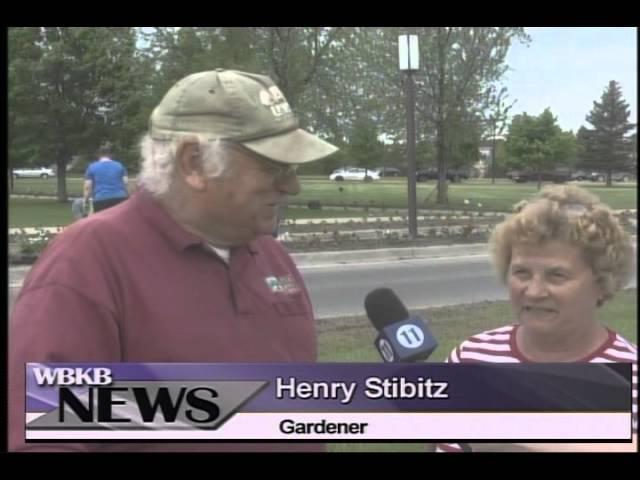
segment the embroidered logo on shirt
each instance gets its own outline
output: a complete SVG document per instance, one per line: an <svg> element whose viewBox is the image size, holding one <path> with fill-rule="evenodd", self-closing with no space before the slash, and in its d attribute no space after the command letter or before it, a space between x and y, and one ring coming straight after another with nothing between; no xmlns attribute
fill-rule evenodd
<svg viewBox="0 0 640 480"><path fill-rule="evenodd" d="M299 292L300 288L297 283L291 274L287 275L278 277L274 276L265 277L265 281L269 289L274 293L278 293L293 294Z"/></svg>

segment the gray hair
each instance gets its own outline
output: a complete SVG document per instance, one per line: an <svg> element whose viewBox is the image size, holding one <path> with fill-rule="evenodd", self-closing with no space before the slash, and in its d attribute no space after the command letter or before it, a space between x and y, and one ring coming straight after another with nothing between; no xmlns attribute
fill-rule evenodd
<svg viewBox="0 0 640 480"><path fill-rule="evenodd" d="M206 176L212 178L222 176L228 164L228 155L224 147L224 143L220 140L210 141L203 135L178 136L170 140L163 140L153 139L149 134L145 134L140 142L141 168L138 178L138 184L154 195L159 197L167 194L175 178L176 154L181 144L187 139L197 139L203 162L203 169Z"/></svg>

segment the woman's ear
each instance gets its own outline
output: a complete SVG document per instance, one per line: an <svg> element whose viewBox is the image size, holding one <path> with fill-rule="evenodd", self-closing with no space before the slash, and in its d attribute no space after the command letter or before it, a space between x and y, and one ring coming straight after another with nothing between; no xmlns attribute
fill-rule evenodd
<svg viewBox="0 0 640 480"><path fill-rule="evenodd" d="M178 147L176 154L176 158L178 173L181 179L194 190L203 191L206 187L206 178L204 174L201 155L198 141L189 139L182 142Z"/></svg>

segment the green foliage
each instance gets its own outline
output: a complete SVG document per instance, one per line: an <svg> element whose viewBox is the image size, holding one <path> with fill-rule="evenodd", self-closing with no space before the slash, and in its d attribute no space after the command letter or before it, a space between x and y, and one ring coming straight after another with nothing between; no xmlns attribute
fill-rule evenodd
<svg viewBox="0 0 640 480"><path fill-rule="evenodd" d="M406 28L334 27L16 27L9 29L9 167L56 164L59 172L57 192L61 199L66 198L65 167L74 157L80 160L72 167L78 172L93 158L97 146L108 139L115 145L115 155L133 173L137 171L139 137L146 129L150 113L169 88L179 79L191 73L216 68L230 68L269 74L279 85L299 117L301 125L343 148L339 153L325 161L303 166L304 173L327 174L337 166L357 164L405 167L405 75L398 71L397 46L399 34L407 33ZM506 67L504 60L511 41L527 39L522 28L486 27L428 27L412 29L420 38L421 69L416 75L418 165L464 166L477 159L477 149L484 127L480 119L487 88L499 80ZM381 146L377 139L383 133L390 144Z"/></svg>
<svg viewBox="0 0 640 480"><path fill-rule="evenodd" d="M552 112L547 108L543 113L536 117L525 113L514 116L509 128L509 132L505 146L512 166L538 173L559 167L569 165L575 161L576 155L576 139L572 132L563 132L557 124Z"/></svg>
<svg viewBox="0 0 640 480"><path fill-rule="evenodd" d="M65 168L74 155L94 156L97 146L107 140L113 143L116 156L126 164L131 164L138 158L132 154L139 133L146 127L147 116L142 110L145 88L145 65L138 57L135 29L128 27L14 27L9 30L9 67L10 75L9 102L10 120L9 167L24 165L53 165L57 167L58 195L61 200L66 199Z"/></svg>
<svg viewBox="0 0 640 480"><path fill-rule="evenodd" d="M421 64L424 68L424 75L418 95L418 101L424 127L435 132L436 157L440 176L444 180L444 171L455 162L470 163L469 159L460 157L468 155L471 146L479 142L480 112L486 105L486 88L500 79L506 70L505 58L512 41L517 40L527 43L528 37L522 28L500 27L423 27L414 30L420 35ZM437 196L437 204L448 204L447 181L439 181ZM469 134L473 129L476 134Z"/></svg>
<svg viewBox="0 0 640 480"><path fill-rule="evenodd" d="M383 144L378 139L378 133L376 125L370 118L360 117L355 123L348 150L350 159L357 166L369 168L374 168L381 165L383 160L384 150Z"/></svg>
<svg viewBox="0 0 640 480"><path fill-rule="evenodd" d="M620 86L617 82L612 80L601 96L601 102L594 101L592 111L587 115L586 120L594 127L590 129L584 128L579 132L581 163L584 167L607 171L607 186L611 186L611 171L616 169L629 170L634 166L633 153L633 137L627 137L627 133L636 126L629 122L630 111L628 103L624 100Z"/></svg>

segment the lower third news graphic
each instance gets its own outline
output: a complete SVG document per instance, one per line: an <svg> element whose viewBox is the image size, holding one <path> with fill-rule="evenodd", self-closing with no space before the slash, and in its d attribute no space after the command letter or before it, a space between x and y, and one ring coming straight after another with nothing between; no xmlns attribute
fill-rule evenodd
<svg viewBox="0 0 640 480"><path fill-rule="evenodd" d="M294 441L355 441L408 440L443 441L622 441L631 439L632 428L631 364L504 364L374 363L338 364L167 364L153 363L81 364L26 364L26 441L111 440Z"/></svg>

